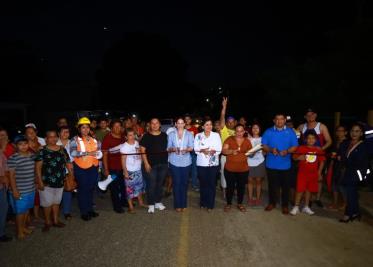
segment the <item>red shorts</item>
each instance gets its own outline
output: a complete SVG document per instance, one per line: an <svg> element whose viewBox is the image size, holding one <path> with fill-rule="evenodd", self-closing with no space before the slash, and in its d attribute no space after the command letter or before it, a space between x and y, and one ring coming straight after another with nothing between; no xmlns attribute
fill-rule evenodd
<svg viewBox="0 0 373 267"><path fill-rule="evenodd" d="M307 175L303 173L297 175L297 182L296 191L298 192L302 192L309 191L307 192L317 193L318 191L318 176L316 175Z"/></svg>

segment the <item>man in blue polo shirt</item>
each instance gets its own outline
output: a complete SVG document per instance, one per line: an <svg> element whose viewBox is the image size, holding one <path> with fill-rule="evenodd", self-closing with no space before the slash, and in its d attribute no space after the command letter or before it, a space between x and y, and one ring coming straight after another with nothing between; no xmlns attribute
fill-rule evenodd
<svg viewBox="0 0 373 267"><path fill-rule="evenodd" d="M289 213L288 207L289 195L289 181L290 177L289 173L291 166L291 153L295 151L298 145L296 134L292 129L286 128L285 124L286 122L286 116L282 113L276 113L274 120L274 126L266 130L262 138L263 150L267 153L266 164L268 180L269 203L265 210L270 211L276 206L278 189L281 188L281 197L282 213L286 215Z"/></svg>

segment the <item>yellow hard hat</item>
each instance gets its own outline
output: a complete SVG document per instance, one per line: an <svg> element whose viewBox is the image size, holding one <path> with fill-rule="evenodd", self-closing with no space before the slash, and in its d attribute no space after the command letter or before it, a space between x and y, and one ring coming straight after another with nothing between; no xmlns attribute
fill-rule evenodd
<svg viewBox="0 0 373 267"><path fill-rule="evenodd" d="M79 125L88 124L89 125L91 123L89 119L87 117L83 117L79 119L78 124Z"/></svg>

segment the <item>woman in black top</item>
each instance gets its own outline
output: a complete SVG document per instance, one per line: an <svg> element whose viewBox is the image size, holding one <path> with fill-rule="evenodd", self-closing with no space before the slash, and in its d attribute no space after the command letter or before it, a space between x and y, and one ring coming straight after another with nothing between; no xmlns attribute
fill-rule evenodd
<svg viewBox="0 0 373 267"><path fill-rule="evenodd" d="M346 223L361 218L359 208L357 186L366 177L369 165L368 158L368 151L364 142L363 141L363 130L362 126L358 124L354 124L350 131L350 135L351 139L342 143L339 148L338 157L342 164L342 169L343 173L341 177L341 184L344 188L347 204L344 217L338 221Z"/></svg>
<svg viewBox="0 0 373 267"><path fill-rule="evenodd" d="M140 150L142 154L143 164L142 169L144 178L145 176L147 195L147 201L149 206L148 213L154 213L155 209L164 210L166 207L161 202L163 185L168 169L167 137L165 133L160 131L160 122L158 118L153 118L150 122L150 131L143 136L140 142Z"/></svg>

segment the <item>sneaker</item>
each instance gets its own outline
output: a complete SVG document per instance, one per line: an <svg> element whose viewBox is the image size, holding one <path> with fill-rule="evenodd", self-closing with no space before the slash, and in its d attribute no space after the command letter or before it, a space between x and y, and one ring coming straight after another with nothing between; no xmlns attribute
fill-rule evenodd
<svg viewBox="0 0 373 267"><path fill-rule="evenodd" d="M155 211L155 206L153 205L149 205L148 209L148 213L151 214L153 214Z"/></svg>
<svg viewBox="0 0 373 267"><path fill-rule="evenodd" d="M299 210L299 206L294 206L290 212L290 214L294 216L300 212Z"/></svg>
<svg viewBox="0 0 373 267"><path fill-rule="evenodd" d="M323 208L324 207L321 201L320 200L316 200L315 202L316 204L319 208Z"/></svg>
<svg viewBox="0 0 373 267"><path fill-rule="evenodd" d="M163 210L167 208L161 203L156 203L155 206L156 209Z"/></svg>
<svg viewBox="0 0 373 267"><path fill-rule="evenodd" d="M302 212L307 214L308 215L312 215L315 213L307 206L305 206L302 210Z"/></svg>

